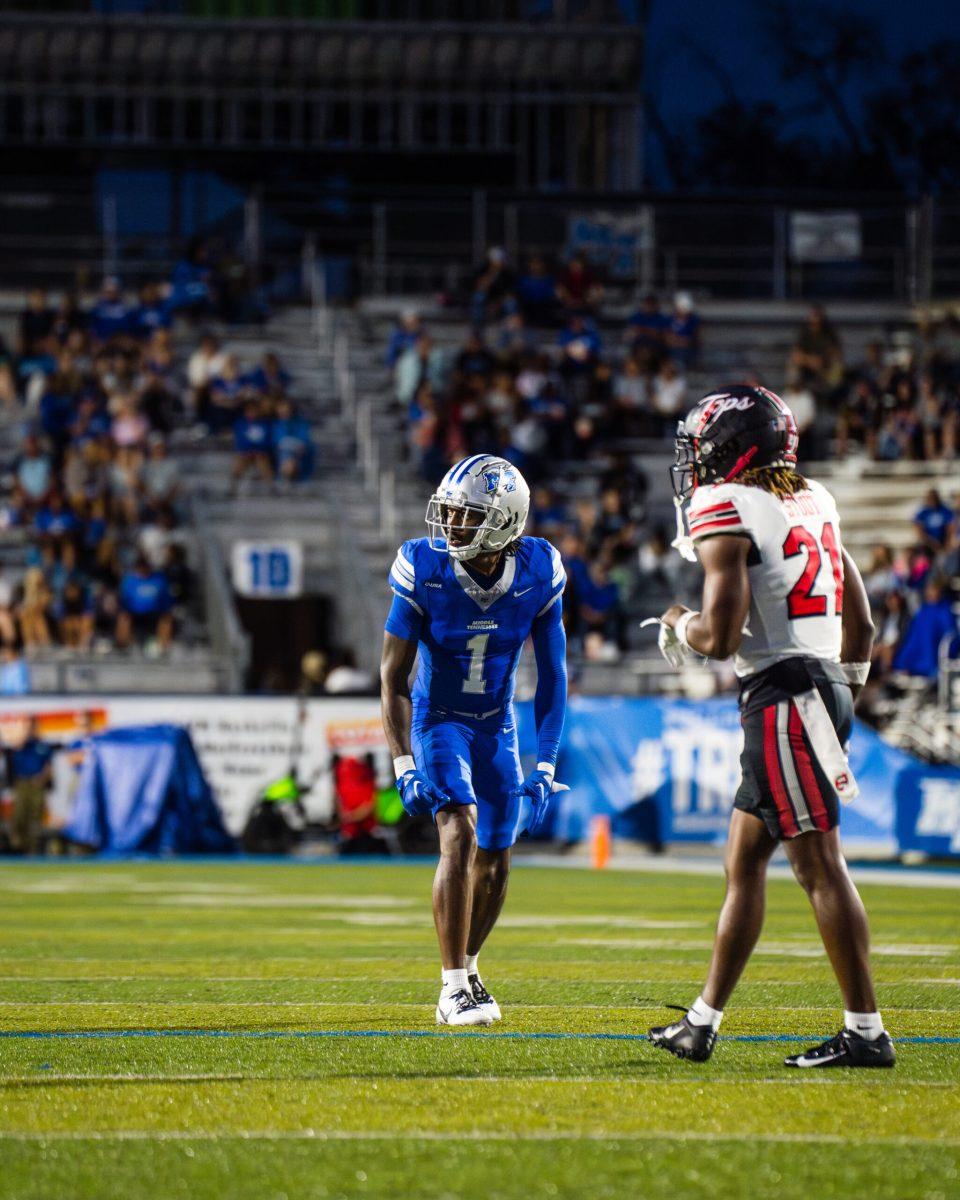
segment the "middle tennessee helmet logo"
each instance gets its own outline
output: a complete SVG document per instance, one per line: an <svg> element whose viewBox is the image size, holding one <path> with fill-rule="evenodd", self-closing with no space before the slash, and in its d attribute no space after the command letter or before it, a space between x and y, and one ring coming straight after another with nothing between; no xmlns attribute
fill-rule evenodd
<svg viewBox="0 0 960 1200"><path fill-rule="evenodd" d="M503 483L502 492L514 492L516 488L516 479L515 472L511 469L503 470L499 467L482 472L486 492L494 494Z"/></svg>

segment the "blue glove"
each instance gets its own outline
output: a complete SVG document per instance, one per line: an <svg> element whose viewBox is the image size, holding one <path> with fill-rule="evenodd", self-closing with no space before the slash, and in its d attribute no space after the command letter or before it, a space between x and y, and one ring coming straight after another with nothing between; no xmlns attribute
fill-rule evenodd
<svg viewBox="0 0 960 1200"><path fill-rule="evenodd" d="M422 772L415 769L405 772L396 782L404 810L411 816L433 815L434 808L450 802L449 796L430 782Z"/></svg>
<svg viewBox="0 0 960 1200"><path fill-rule="evenodd" d="M554 782L553 771L540 767L529 775L515 794L529 798L531 805L531 815L527 828L527 833L535 833L541 825L548 810L552 794L561 791L569 790L567 785Z"/></svg>

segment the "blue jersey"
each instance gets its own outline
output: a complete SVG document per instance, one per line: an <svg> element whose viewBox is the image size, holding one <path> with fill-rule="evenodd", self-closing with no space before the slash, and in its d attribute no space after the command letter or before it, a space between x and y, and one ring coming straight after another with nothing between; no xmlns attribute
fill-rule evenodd
<svg viewBox="0 0 960 1200"><path fill-rule="evenodd" d="M463 564L432 548L427 537L404 542L388 575L392 591L406 603L394 604L385 628L392 635L419 643L419 667L413 691L414 703L460 715L481 718L507 708L513 698L516 671L523 645L530 635L535 620L559 601L567 578L558 551L542 538L521 537L506 557L501 575L488 589L476 581Z"/></svg>

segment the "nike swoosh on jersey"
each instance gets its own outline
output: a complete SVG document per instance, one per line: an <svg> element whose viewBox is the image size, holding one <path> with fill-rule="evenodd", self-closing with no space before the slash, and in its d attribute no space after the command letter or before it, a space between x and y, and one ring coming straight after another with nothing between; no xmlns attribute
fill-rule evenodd
<svg viewBox="0 0 960 1200"><path fill-rule="evenodd" d="M532 590L532 586L525 589L518 591L515 590L513 593L514 597L520 597L524 595L531 590Z"/></svg>

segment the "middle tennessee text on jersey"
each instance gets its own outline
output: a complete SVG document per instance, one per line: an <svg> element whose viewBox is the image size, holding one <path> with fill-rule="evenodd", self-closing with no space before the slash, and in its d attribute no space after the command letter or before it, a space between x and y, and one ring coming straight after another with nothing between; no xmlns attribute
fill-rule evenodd
<svg viewBox="0 0 960 1200"><path fill-rule="evenodd" d="M513 699L515 675L522 649L536 618L560 600L566 578L558 551L542 538L523 537L515 542L505 557L499 577L488 589L479 583L463 564L431 547L428 537L404 542L389 572L390 589L411 607L410 622L389 618L386 631L398 637L419 641L419 667L413 691L413 702L460 715L481 718L503 710Z"/></svg>

